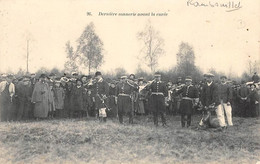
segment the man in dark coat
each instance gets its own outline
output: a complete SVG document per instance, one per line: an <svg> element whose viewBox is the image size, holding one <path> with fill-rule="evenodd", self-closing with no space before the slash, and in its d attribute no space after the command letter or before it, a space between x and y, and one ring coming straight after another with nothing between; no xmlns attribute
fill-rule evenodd
<svg viewBox="0 0 260 164"><path fill-rule="evenodd" d="M109 86L107 82L103 79L101 72L97 71L95 74L95 79L93 83L92 90L93 88L93 102L95 103L96 115L97 116L100 118L100 121L104 121L105 123L107 116L106 111L108 106L107 105L107 98L109 94Z"/></svg>
<svg viewBox="0 0 260 164"><path fill-rule="evenodd" d="M28 76L24 76L21 82L17 87L17 94L16 92L18 99L19 103L17 116L17 120L19 121L24 120L28 120L29 118L29 114L31 107L31 98L33 89L31 84L30 77Z"/></svg>
<svg viewBox="0 0 260 164"><path fill-rule="evenodd" d="M206 82L203 86L202 88L201 95L200 99L203 106L208 108L209 107L214 107L219 104L217 104L218 92L217 93L218 89L218 88L216 84L215 84L213 80L214 76L213 74L209 73L208 73L203 76L206 78Z"/></svg>
<svg viewBox="0 0 260 164"><path fill-rule="evenodd" d="M204 114L209 112L213 110L215 110L216 106L219 105L218 100L218 89L217 85L213 82L214 75L210 73L205 73L207 74L204 74L205 79L205 83L202 88L200 95L200 100L204 110ZM221 130L223 130L222 127Z"/></svg>
<svg viewBox="0 0 260 164"><path fill-rule="evenodd" d="M65 94L64 103L64 113L65 117L70 117L71 109L72 105L71 104L71 98L72 84L71 80L66 77L62 77L61 80L61 85L64 90Z"/></svg>
<svg viewBox="0 0 260 164"><path fill-rule="evenodd" d="M249 99L247 99L248 95L250 94L250 90L249 89L246 85L245 81L243 81L241 82L241 86L237 91L237 96L239 100L238 111L238 116L241 117L246 117L246 109L250 108L249 107Z"/></svg>
<svg viewBox="0 0 260 164"><path fill-rule="evenodd" d="M247 98L249 99L249 107L246 112L248 117L258 117L259 115L259 97L258 93L256 89L256 84L249 84L250 86L250 93Z"/></svg>
<svg viewBox="0 0 260 164"><path fill-rule="evenodd" d="M74 117L75 116L81 118L83 117L83 109L84 101L83 103L84 97L83 92L84 94L84 88L82 86L82 81L79 79L77 79L76 82L76 86L73 87L71 91L71 108L70 117Z"/></svg>
<svg viewBox="0 0 260 164"><path fill-rule="evenodd" d="M128 114L129 118L129 123L132 124L133 122L133 111L134 113L132 106L132 100L131 93L138 90L138 86L137 86L133 83L131 81L127 80L127 76L122 76L121 79L121 81L117 84L116 88L116 92L118 107L118 113L119 121L122 125L123 121L123 116L124 114Z"/></svg>
<svg viewBox="0 0 260 164"><path fill-rule="evenodd" d="M176 92L179 94L182 93L182 99L180 104L181 122L182 127L185 127L185 123L188 128L191 124L191 117L193 113L193 107L197 105L199 100L198 89L194 86L192 84L192 78L189 76L187 76L185 80L186 81L186 85ZM186 123L187 121L187 125Z"/></svg>
<svg viewBox="0 0 260 164"><path fill-rule="evenodd" d="M165 82L161 81L161 74L158 72L156 72L154 76L155 79L153 80L151 84L147 86L147 88L151 93L151 99L154 122L155 125L158 126L158 114L161 115L162 122L163 126L166 126L166 104L168 92L167 89Z"/></svg>

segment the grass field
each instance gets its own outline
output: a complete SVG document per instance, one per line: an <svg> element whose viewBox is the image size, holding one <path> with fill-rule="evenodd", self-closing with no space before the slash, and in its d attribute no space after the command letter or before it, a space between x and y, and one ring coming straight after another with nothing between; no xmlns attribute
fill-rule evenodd
<svg viewBox="0 0 260 164"><path fill-rule="evenodd" d="M121 126L116 119L110 120L106 123L100 123L92 118L81 120L47 120L35 122L27 122L0 123L0 163L83 163L183 163L256 163L260 158L260 120L255 118L248 119L238 118L234 118L234 127L228 129L224 132L216 132L211 129L207 130L196 130L195 125L199 120L198 116L193 117L193 127L189 129L182 129L180 126L180 117L176 116L167 118L169 127L165 128L161 126L157 127L154 126L151 117L136 117L134 125L125 124Z"/></svg>

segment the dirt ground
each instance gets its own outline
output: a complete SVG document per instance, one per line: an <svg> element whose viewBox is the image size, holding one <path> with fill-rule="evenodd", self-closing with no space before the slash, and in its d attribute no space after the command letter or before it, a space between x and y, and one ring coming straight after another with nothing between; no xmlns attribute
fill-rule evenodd
<svg viewBox="0 0 260 164"><path fill-rule="evenodd" d="M0 163L107 163L111 164L120 163L255 163L260 160L260 120L256 118L233 118L234 126L223 132L215 131L213 129L203 130L198 130L196 127L199 120L199 116L194 116L191 129L181 128L180 123L180 117L176 116L167 116L168 127L154 127L151 116L135 116L135 124L131 125L128 124L120 125L116 119L110 119L105 123L101 123L93 118L85 118L81 120L72 119L54 120L48 120L24 122L0 123Z"/></svg>

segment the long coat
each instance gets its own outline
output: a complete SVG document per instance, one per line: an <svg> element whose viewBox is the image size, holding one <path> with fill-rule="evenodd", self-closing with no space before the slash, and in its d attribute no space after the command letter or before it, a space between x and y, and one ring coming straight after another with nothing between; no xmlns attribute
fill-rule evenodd
<svg viewBox="0 0 260 164"><path fill-rule="evenodd" d="M258 111L259 113L259 96L256 90L251 90L249 96L248 94L249 104L249 109L247 109L247 116L253 117L257 117L259 115ZM255 103L258 102L257 104Z"/></svg>
<svg viewBox="0 0 260 164"><path fill-rule="evenodd" d="M84 97L83 92L84 94L84 89L83 87L79 87L79 88L76 86L75 85L72 89L71 94L71 111L82 111L83 109L84 102L82 101L84 101Z"/></svg>
<svg viewBox="0 0 260 164"><path fill-rule="evenodd" d="M32 98L32 102L35 102L34 115L34 117L41 118L46 118L48 116L49 106L50 102L53 102L50 89L48 84L46 83L41 82L37 82L33 91Z"/></svg>
<svg viewBox="0 0 260 164"><path fill-rule="evenodd" d="M31 85L24 85L21 83L17 85L16 90L17 88L16 93L18 100L18 104L17 119L19 120L24 119L28 119L29 117L30 111L32 114L31 109L31 98L33 89Z"/></svg>
<svg viewBox="0 0 260 164"><path fill-rule="evenodd" d="M56 87L53 89L54 93L54 99L55 109L64 109L64 105L65 93L64 89L61 87Z"/></svg>

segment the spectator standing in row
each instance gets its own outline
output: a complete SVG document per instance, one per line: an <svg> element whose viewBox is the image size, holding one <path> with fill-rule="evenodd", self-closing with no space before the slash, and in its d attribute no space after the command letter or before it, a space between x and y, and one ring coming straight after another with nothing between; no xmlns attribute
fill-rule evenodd
<svg viewBox="0 0 260 164"><path fill-rule="evenodd" d="M56 115L59 118L63 118L65 115L64 110L64 106L65 92L61 85L61 80L58 78L56 78L54 83L55 83L53 90L54 96L54 100Z"/></svg>
<svg viewBox="0 0 260 164"><path fill-rule="evenodd" d="M24 76L22 80L17 87L17 95L19 103L17 115L17 120L19 121L24 120L28 120L29 118L30 112L32 112L31 108L31 98L33 89L31 84L30 77L28 76Z"/></svg>
<svg viewBox="0 0 260 164"><path fill-rule="evenodd" d="M70 116L73 117L77 117L82 118L83 116L84 94L84 88L82 86L82 81L79 79L77 79L76 82L76 86L72 87L71 94L71 111Z"/></svg>
<svg viewBox="0 0 260 164"><path fill-rule="evenodd" d="M15 93L15 87L13 83L12 84L13 76L11 75L7 75L9 76L3 75L3 80L0 84L0 99L1 121L9 121L9 116L10 116L9 112L13 102L13 97Z"/></svg>
<svg viewBox="0 0 260 164"><path fill-rule="evenodd" d="M45 74L41 74L39 78L39 80L35 85L35 87L32 94L32 103L34 103L34 116L36 119L43 118L47 118L49 111L50 108L49 107L50 103L53 101L51 97L51 92L49 86L47 82L47 77Z"/></svg>
<svg viewBox="0 0 260 164"><path fill-rule="evenodd" d="M259 115L259 97L258 93L256 89L256 84L254 83L252 84L250 84L250 94L248 95L249 103L249 107L247 111L247 116L250 117L258 117Z"/></svg>
<svg viewBox="0 0 260 164"><path fill-rule="evenodd" d="M246 117L246 111L248 110L249 106L249 101L248 96L250 92L250 90L247 86L245 81L242 80L241 82L241 86L240 87L237 91L237 95L239 100L238 105L238 116L241 117Z"/></svg>

